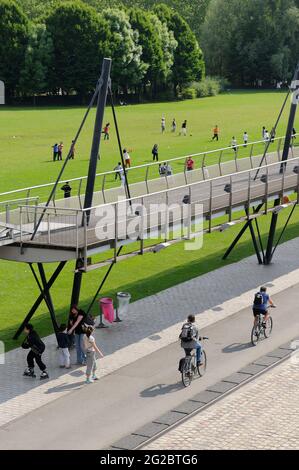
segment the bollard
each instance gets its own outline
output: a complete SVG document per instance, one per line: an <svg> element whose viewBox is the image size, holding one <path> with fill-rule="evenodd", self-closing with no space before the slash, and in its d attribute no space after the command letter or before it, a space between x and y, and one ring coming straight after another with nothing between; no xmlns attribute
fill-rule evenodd
<svg viewBox="0 0 299 470"><path fill-rule="evenodd" d="M122 321L119 316L120 312L123 316L123 314L127 313L129 305L130 300L131 298L131 294L124 292L118 292L117 295L117 305L115 322L120 322Z"/></svg>

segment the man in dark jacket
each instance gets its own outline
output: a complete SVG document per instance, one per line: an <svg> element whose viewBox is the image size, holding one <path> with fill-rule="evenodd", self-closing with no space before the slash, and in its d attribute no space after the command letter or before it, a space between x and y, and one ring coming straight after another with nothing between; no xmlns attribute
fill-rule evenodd
<svg viewBox="0 0 299 470"><path fill-rule="evenodd" d="M22 344L22 348L26 349L30 349L30 350L27 356L27 360L28 368L24 372L24 376L37 377L34 373L34 359L41 371L40 379L50 378L46 370L46 365L42 361L42 355L45 349L45 345L35 330L32 324L27 324L24 329L24 332L26 336Z"/></svg>
<svg viewBox="0 0 299 470"><path fill-rule="evenodd" d="M62 191L64 191L64 198L67 198L71 197L71 189L72 189L69 184L69 182L65 183L61 188Z"/></svg>

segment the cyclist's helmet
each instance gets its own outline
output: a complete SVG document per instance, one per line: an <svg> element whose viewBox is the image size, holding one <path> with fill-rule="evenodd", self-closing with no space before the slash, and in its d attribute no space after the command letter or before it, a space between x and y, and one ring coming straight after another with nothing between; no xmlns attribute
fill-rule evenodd
<svg viewBox="0 0 299 470"><path fill-rule="evenodd" d="M266 292L267 291L267 287L263 286L260 288L260 292Z"/></svg>

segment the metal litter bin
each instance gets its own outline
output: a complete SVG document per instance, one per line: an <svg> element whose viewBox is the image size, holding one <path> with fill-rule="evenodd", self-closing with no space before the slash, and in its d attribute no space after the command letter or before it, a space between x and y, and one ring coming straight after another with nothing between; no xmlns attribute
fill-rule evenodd
<svg viewBox="0 0 299 470"><path fill-rule="evenodd" d="M131 295L130 293L122 292L118 292L117 295L117 302L116 317L115 321L118 322L122 321L119 316L119 315L123 315L122 316L128 312L129 305L131 297Z"/></svg>

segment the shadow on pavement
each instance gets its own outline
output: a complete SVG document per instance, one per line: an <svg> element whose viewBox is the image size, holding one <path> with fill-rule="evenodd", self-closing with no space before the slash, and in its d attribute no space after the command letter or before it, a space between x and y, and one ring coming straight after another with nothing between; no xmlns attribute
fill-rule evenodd
<svg viewBox="0 0 299 470"><path fill-rule="evenodd" d="M183 388L183 384L177 382L176 383L167 385L165 384L158 384L148 388L144 390L140 393L140 396L144 398L153 397L161 395L163 395L177 391Z"/></svg>
<svg viewBox="0 0 299 470"><path fill-rule="evenodd" d="M65 383L65 384L55 387L49 388L46 393L47 394L53 393L57 393L79 389L84 385L85 381L81 381L81 382L70 384Z"/></svg>
<svg viewBox="0 0 299 470"><path fill-rule="evenodd" d="M249 343L232 343L232 344L227 346L222 349L222 352L227 353L231 353L241 351L250 348L254 347L253 346L251 342L247 342Z"/></svg>

